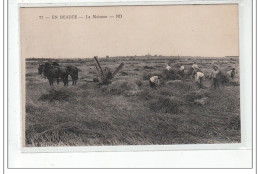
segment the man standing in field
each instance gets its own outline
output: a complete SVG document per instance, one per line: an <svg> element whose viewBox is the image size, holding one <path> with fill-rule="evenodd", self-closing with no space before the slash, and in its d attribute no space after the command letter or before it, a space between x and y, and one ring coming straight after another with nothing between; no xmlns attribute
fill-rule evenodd
<svg viewBox="0 0 260 174"><path fill-rule="evenodd" d="M151 88L156 89L156 88L160 83L160 75L156 76L152 76L149 81L150 85Z"/></svg>
<svg viewBox="0 0 260 174"><path fill-rule="evenodd" d="M228 76L232 78L233 79L234 79L235 73L235 68L232 68L231 70L227 72Z"/></svg>
<svg viewBox="0 0 260 174"><path fill-rule="evenodd" d="M212 86L213 85L215 89L218 88L219 88L219 83L217 77L217 76L219 73L218 67L217 66L213 66L213 70L210 76L211 79L212 77L212 84L213 82Z"/></svg>

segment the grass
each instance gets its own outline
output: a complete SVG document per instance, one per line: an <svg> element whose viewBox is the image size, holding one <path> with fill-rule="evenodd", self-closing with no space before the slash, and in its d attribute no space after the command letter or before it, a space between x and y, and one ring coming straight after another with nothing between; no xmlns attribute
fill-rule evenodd
<svg viewBox="0 0 260 174"><path fill-rule="evenodd" d="M39 100L44 101L51 101L49 102L58 101L70 101L76 94L69 90L65 88L63 89L58 89L60 90L54 89L53 88L48 91L50 92L46 94L42 94L39 98Z"/></svg>
<svg viewBox="0 0 260 174"><path fill-rule="evenodd" d="M79 80L76 86L72 86L70 81L69 87L65 87L61 84L50 87L46 79L37 74L37 64L27 63L28 70L26 80L26 126L25 130L26 134L26 146L71 146L94 145L138 145L163 144L234 143L240 142L240 113L239 82L238 77L234 80L216 90L210 88L211 82L208 78L205 82L205 89L198 89L194 81L189 79L181 80L174 80L168 79L156 90L149 88L149 77L154 74L161 74L165 66L164 61L152 60L146 62L135 60L124 60L125 65L121 73L118 73L112 83L106 86L99 86L95 83L90 83ZM92 79L96 77L91 63L81 65L77 62L71 62L78 65L81 70L79 79L86 78ZM114 64L112 60L101 60L101 66L104 65L114 68L117 66L118 60ZM194 101L207 96L208 102L204 105L197 105ZM212 70L202 63L199 65L205 74L209 74ZM226 71L226 66L230 66L230 63L223 64L223 72ZM155 69L145 69L144 66L151 67L158 67ZM220 63L225 62L224 58ZM238 61L236 65L238 68Z"/></svg>
<svg viewBox="0 0 260 174"><path fill-rule="evenodd" d="M159 96L158 98L154 99L149 102L149 106L150 110L157 112L160 112L173 114L177 114L181 112L180 107L180 105L183 103L177 99L178 98L163 96Z"/></svg>

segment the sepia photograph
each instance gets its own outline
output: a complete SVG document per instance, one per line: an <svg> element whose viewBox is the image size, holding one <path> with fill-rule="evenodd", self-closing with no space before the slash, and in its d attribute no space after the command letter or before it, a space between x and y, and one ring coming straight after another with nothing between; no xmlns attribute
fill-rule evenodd
<svg viewBox="0 0 260 174"><path fill-rule="evenodd" d="M20 16L20 49L22 73L21 78L22 83L23 135L23 147L97 146L152 145L211 144L230 144L241 143L240 90L239 43L238 4L219 4L217 5L165 5L143 6L55 7L23 7L19 8Z"/></svg>

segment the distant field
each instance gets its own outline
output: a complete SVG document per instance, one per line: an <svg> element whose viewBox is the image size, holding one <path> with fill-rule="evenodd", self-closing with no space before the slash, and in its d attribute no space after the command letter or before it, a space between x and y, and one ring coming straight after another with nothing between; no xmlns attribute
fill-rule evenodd
<svg viewBox="0 0 260 174"><path fill-rule="evenodd" d="M237 85L227 84L218 90L211 89L211 80L206 77L204 89L198 89L193 79L175 80L167 81L156 90L150 89L147 77L162 73L167 62L171 61L174 68L178 69L181 63L187 68L192 65L193 59L174 59L166 57L151 58L147 57L142 59L133 57L133 58L118 59L114 58L100 59L101 67L109 66L113 71L122 61L125 64L123 68L112 81L112 84L105 86L99 86L95 83L87 82L83 80L90 80L97 77L97 73L93 59L82 59L70 60L68 59L58 60L61 65L71 64L76 66L80 69L78 82L76 86L71 86L71 80L66 88L61 82L58 86L55 82L54 87L49 86L48 81L38 74L38 64L45 60L27 59L26 64L26 125L25 129L26 135L26 146L66 146L99 145L138 145L161 144L201 144L224 143L239 143L241 138L240 131L240 104L239 67L239 63L237 59L224 58L220 59L198 58L196 62L208 78L213 64L218 65L220 70L226 72L235 66L237 75L236 73L235 81ZM194 101L206 97L209 99L205 105L199 105Z"/></svg>

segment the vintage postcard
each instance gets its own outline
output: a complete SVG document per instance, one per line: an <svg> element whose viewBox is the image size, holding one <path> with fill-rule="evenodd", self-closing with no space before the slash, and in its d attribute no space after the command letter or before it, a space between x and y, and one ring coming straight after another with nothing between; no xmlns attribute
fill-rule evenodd
<svg viewBox="0 0 260 174"><path fill-rule="evenodd" d="M97 146L136 145L226 144L241 143L239 45L238 4L218 5L177 5L78 7L20 7L20 44L22 71L23 137L24 147Z"/></svg>

